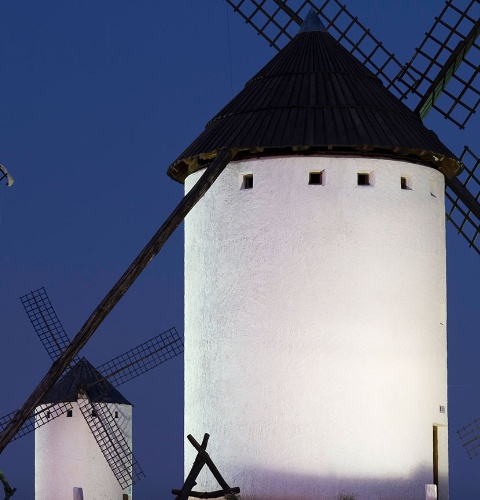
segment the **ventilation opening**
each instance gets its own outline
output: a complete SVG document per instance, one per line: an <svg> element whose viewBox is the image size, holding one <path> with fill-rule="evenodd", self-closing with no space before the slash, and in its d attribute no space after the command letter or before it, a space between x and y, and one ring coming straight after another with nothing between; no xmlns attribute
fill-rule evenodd
<svg viewBox="0 0 480 500"><path fill-rule="evenodd" d="M357 176L357 184L360 186L366 186L370 185L370 174L368 173L358 173Z"/></svg>
<svg viewBox="0 0 480 500"><path fill-rule="evenodd" d="M323 185L323 171L319 171L321 172L310 172L309 175L309 185Z"/></svg>
<svg viewBox="0 0 480 500"><path fill-rule="evenodd" d="M244 189L252 189L253 187L253 174L247 174L243 176L243 180L242 187Z"/></svg>
<svg viewBox="0 0 480 500"><path fill-rule="evenodd" d="M401 178L401 189L405 190L409 189L409 187L407 177L403 176Z"/></svg>
<svg viewBox="0 0 480 500"><path fill-rule="evenodd" d="M66 417L72 417L73 415L73 410L67 410L66 415Z"/></svg>

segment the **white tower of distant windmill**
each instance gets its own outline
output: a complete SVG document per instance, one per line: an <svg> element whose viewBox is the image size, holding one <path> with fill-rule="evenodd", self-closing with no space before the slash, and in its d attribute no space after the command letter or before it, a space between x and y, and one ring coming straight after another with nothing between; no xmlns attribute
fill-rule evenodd
<svg viewBox="0 0 480 500"><path fill-rule="evenodd" d="M444 175L453 176L461 168L454 156L414 114L383 87L380 81L325 31L315 14L309 15L300 33L246 85L245 89L211 120L206 128L169 169L169 176L184 183L187 193L203 173L205 165L222 149L233 148L239 152L185 221L185 431L197 435L207 432L216 437L211 452L226 478L240 487L243 500L276 500L280 499L327 500L348 496L358 500L387 499L418 500L424 498L426 485L436 483L440 498L448 499L446 293ZM197 491L216 489L209 476L200 476ZM187 446L185 466L188 471L194 458Z"/></svg>
<svg viewBox="0 0 480 500"><path fill-rule="evenodd" d="M99 372L83 358L59 381L37 410L42 415L52 405L69 403L69 408L46 425L40 426L35 433L35 495L37 499L81 499L86 498L132 500L132 485L121 485L112 468L116 468L123 476L130 478L132 473L132 405L108 381L103 381L99 388L98 381L102 378ZM106 460L98 441L100 435L106 442L106 446L112 450L125 448L125 442L128 447L128 455L121 458L115 456L113 461ZM87 392L79 391L79 387L85 387ZM114 429L110 424L114 418ZM108 430L102 433L106 425Z"/></svg>

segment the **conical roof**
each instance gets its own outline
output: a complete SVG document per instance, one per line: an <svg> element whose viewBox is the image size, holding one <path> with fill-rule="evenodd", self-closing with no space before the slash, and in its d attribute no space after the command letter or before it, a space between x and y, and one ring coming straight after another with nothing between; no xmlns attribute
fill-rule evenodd
<svg viewBox="0 0 480 500"><path fill-rule="evenodd" d="M208 123L205 129L175 161L168 169L168 176L182 183L187 175L207 165L222 148L240 148L236 158L297 154L345 154L398 157L432 166L450 177L459 172L461 165L450 150L439 140L435 133L425 127L420 118L384 87L379 79L362 64L326 31L321 24L309 16L300 32L261 70L246 84L245 88Z"/></svg>
<svg viewBox="0 0 480 500"><path fill-rule="evenodd" d="M125 404L131 405L127 399L84 358L77 362L53 387L42 400L41 404L68 402L73 402L77 401L79 392L85 388L91 401L95 402Z"/></svg>

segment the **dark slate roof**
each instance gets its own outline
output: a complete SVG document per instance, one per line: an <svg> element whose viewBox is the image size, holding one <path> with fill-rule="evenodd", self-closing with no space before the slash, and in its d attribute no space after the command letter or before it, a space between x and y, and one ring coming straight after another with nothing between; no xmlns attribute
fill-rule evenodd
<svg viewBox="0 0 480 500"><path fill-rule="evenodd" d="M307 26L246 84L245 88L208 123L205 129L168 169L168 176L182 183L188 174L206 166L222 148L239 148L236 158L297 154L345 154L396 157L429 165L440 170L449 177L455 175L461 169L461 165L450 150L439 140L435 133L425 127L419 116L415 114L383 86L380 80L324 30L323 26L310 18Z"/></svg>
<svg viewBox="0 0 480 500"><path fill-rule="evenodd" d="M98 402L124 404L131 405L131 403L106 379L83 357L79 362L74 365L54 386L41 401L41 404L67 402L76 402L78 398L78 394L83 387L86 387L91 401Z"/></svg>

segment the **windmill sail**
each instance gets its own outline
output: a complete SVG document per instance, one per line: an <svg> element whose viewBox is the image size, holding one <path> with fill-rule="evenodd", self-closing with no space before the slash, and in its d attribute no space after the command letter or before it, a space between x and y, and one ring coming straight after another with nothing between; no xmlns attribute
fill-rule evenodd
<svg viewBox="0 0 480 500"><path fill-rule="evenodd" d="M454 123L460 128L464 128L468 121L475 112L480 102L480 85L478 60L480 55L480 45L476 42L480 32L480 3L476 0L469 0L466 6L457 4L466 3L459 0L448 0L440 15L436 17L433 25L427 33L419 48L399 76L399 84L405 88L402 97L411 97L416 104L415 110L423 119L432 108Z"/></svg>
<svg viewBox="0 0 480 500"><path fill-rule="evenodd" d="M30 292L20 298L22 303L35 331L53 362L57 359L69 344L70 340L63 327L52 305L44 287ZM73 361L79 361L78 356Z"/></svg>
<svg viewBox="0 0 480 500"><path fill-rule="evenodd" d="M100 365L97 369L112 385L117 386L135 378L183 352L183 343L175 328L171 328L149 340L104 364Z"/></svg>
<svg viewBox="0 0 480 500"><path fill-rule="evenodd" d="M99 447L121 487L124 489L136 483L146 476L134 456L124 437L122 432L118 427L113 416L105 406L99 403L91 403L87 398L79 399L79 407Z"/></svg>
<svg viewBox="0 0 480 500"><path fill-rule="evenodd" d="M100 449L122 489L124 489L141 480L145 475L128 444L122 431L118 426L113 415L104 403L96 402L92 402L86 391L85 397L79 398L78 402L80 410L88 425Z"/></svg>
<svg viewBox="0 0 480 500"><path fill-rule="evenodd" d="M32 432L36 429L50 422L56 418L66 414L68 410L72 410L72 405L68 402L63 403L57 403L48 405L44 405L36 408L33 416L26 420L20 429L16 434L12 440L12 442ZM12 412L0 418L0 433L4 430L16 413L17 412Z"/></svg>
<svg viewBox="0 0 480 500"><path fill-rule="evenodd" d="M457 433L470 459L472 459L480 455L480 420L477 419L471 423L465 426L461 429L457 431Z"/></svg>
<svg viewBox="0 0 480 500"><path fill-rule="evenodd" d="M454 225L458 232L466 239L470 246L476 250L480 255L480 240L478 237L480 230L480 205L478 201L480 197L480 178L478 177L477 170L480 163L480 159L470 148L466 146L460 158L464 165L464 169L458 177L454 179L459 187L464 189L465 192L452 189L453 186L447 180L446 193L446 215L448 220Z"/></svg>

